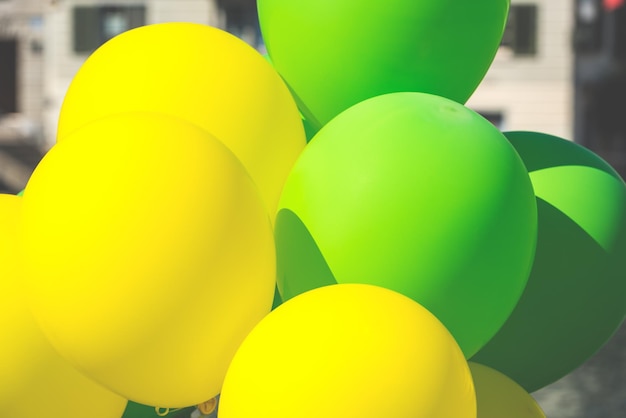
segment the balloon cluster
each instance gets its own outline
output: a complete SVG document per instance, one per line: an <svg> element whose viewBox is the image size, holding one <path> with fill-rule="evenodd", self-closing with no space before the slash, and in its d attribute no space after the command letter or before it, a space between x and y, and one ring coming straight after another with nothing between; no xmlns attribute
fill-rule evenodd
<svg viewBox="0 0 626 418"><path fill-rule="evenodd" d="M609 164L578 144L537 132L502 132L464 104L487 72L500 42L510 1L481 0L450 6L441 2L394 0L366 7L353 0L331 2L258 0L259 19L269 54L269 61L239 39L216 28L190 23L164 23L133 29L109 41L89 57L72 81L61 109L57 142L36 168L22 196L0 196L4 274L0 322L3 350L0 408L14 418L32 417L25 398L44 398L54 417L96 416L103 418L153 416L199 404L196 414L217 412L220 418L395 417L483 418L545 416L528 393L555 381L579 366L609 339L626 314L626 186Z"/></svg>

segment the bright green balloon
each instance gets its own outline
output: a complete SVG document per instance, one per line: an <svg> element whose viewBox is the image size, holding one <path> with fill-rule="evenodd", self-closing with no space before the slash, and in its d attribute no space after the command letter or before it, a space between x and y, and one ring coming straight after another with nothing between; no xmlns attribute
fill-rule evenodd
<svg viewBox="0 0 626 418"><path fill-rule="evenodd" d="M521 160L506 138L492 125L476 113L457 103L434 95L407 92L389 94L367 100L347 110L321 129L301 154L285 184L276 223L276 239L278 263L278 286L284 301L309 289L335 283L366 283L385 287L411 297L434 313L450 330L467 356L471 356L494 335L512 311L525 286L534 253L536 237L536 205L529 177Z"/></svg>
<svg viewBox="0 0 626 418"><path fill-rule="evenodd" d="M298 99L305 117L315 125L321 126L345 109L365 99L391 92L412 91L436 94L464 103L477 87L490 66L501 40L509 8L509 0L442 1L438 0L381 0L364 2L357 0L257 0L259 19L265 43L274 66L284 78Z"/></svg>
<svg viewBox="0 0 626 418"><path fill-rule="evenodd" d="M516 309L500 331L473 359L500 371L531 392L541 388L559 379L575 369L596 352L612 335L622 322L626 314L626 188L622 179L604 160L582 146L550 135L533 132L507 132L506 136L515 147L526 164L536 193L538 208L538 236L536 257L527 286Z"/></svg>

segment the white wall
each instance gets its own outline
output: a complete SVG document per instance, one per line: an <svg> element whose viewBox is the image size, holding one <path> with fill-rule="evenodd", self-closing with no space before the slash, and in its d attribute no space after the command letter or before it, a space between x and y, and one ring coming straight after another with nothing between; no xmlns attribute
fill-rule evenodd
<svg viewBox="0 0 626 418"><path fill-rule="evenodd" d="M571 44L573 25L573 0L512 0L511 4L529 4L534 3L538 5L537 40L537 55L530 57L515 57L503 48L499 51L485 78L466 105L479 111L503 112L503 130L530 130L544 132L573 140L573 56Z"/></svg>

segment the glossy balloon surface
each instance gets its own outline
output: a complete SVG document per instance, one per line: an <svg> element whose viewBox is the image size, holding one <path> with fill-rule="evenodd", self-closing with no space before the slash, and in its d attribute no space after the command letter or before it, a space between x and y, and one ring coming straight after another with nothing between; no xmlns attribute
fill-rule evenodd
<svg viewBox="0 0 626 418"><path fill-rule="evenodd" d="M119 418L126 404L126 400L97 384L80 373L61 357L45 338L34 319L29 309L27 295L22 282L21 270L18 261L18 225L22 207L22 198L10 195L0 195L0 342L0 416L14 418L30 418L41 415L52 418L78 418L86 416L97 418Z"/></svg>
<svg viewBox="0 0 626 418"><path fill-rule="evenodd" d="M496 128L470 109L444 98L421 93L395 93L367 100L347 110L323 128L311 141L295 165L284 188L276 224L278 285L284 300L307 290L331 283L366 283L387 287L414 299L433 312L450 330L467 356L471 356L497 332L515 306L525 286L535 250L536 232L536 204L529 177L522 162L512 146Z"/></svg>
<svg viewBox="0 0 626 418"><path fill-rule="evenodd" d="M274 212L284 181L293 163L305 145L304 129L294 100L281 78L274 69L258 52L241 40L222 30L204 25L189 23L161 23L130 30L114 38L95 51L79 69L67 91L60 113L58 127L58 141L63 141L65 137L87 123L112 114L134 111L147 111L163 113L181 118L206 130L226 145L242 162L259 188L269 211Z"/></svg>
<svg viewBox="0 0 626 418"><path fill-rule="evenodd" d="M544 413L533 397L520 386L508 377L495 370L483 365L469 361L469 365L476 390L478 418L546 418Z"/></svg>
<svg viewBox="0 0 626 418"><path fill-rule="evenodd" d="M559 379L575 369L602 347L623 321L626 313L626 187L622 179L606 162L589 150L575 143L546 134L534 132L505 132L507 137L515 147L527 166L535 190L538 208L538 239L536 256L527 286L516 309L500 331L473 359L498 370L510 377L531 393Z"/></svg>
<svg viewBox="0 0 626 418"><path fill-rule="evenodd" d="M219 418L241 418L254 416L261 418L310 418L323 416L329 418L361 417L365 418L386 416L408 418L469 418L476 417L475 396L467 363L452 336L433 315L417 303L395 292L374 285L344 284L319 288L293 298L274 310L259 323L241 345L229 368L221 396L218 414Z"/></svg>
<svg viewBox="0 0 626 418"><path fill-rule="evenodd" d="M306 118L318 128L349 107L369 98L391 92L414 91L435 94L463 103L469 98L486 73L494 57L502 37L509 8L509 0L476 0L469 2L456 2L436 0L380 0L368 2L366 6L359 0L258 0L258 11L261 30L273 65L290 86Z"/></svg>
<svg viewBox="0 0 626 418"><path fill-rule="evenodd" d="M104 118L84 126L53 147L36 169L26 187L22 220L23 246L30 298L37 318L58 351L88 375L134 402L164 407L185 407L203 402L218 394L229 362L242 339L271 308L275 287L275 252L270 221L259 194L243 166L224 145L205 131L178 119L152 113L127 113Z"/></svg>

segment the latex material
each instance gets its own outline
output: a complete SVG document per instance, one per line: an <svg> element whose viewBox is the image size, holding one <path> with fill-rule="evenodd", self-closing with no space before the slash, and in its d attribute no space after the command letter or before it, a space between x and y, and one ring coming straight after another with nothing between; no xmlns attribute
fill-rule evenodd
<svg viewBox="0 0 626 418"><path fill-rule="evenodd" d="M258 0L258 11L261 30L273 65L289 84L306 118L318 129L342 111L363 100L386 93L406 91L417 91L440 95L462 103L468 99L483 78L493 60L501 40L509 8L509 0L476 0L469 2L433 0L381 0L368 2L367 7L359 0L301 0L297 1L275 0Z"/></svg>
<svg viewBox="0 0 626 418"><path fill-rule="evenodd" d="M52 418L78 418L86 416L97 418L119 418L126 404L126 400L104 388L82 375L56 353L37 326L28 308L18 265L18 222L22 206L22 198L11 195L0 195L0 284L0 392L0 416L14 418L30 418L41 415Z"/></svg>
<svg viewBox="0 0 626 418"><path fill-rule="evenodd" d="M485 364L506 374L530 392L537 390L559 379L575 369L596 352L611 337L626 316L626 186L617 173L599 157L584 147L564 139L537 132L506 132L506 136L515 147L528 167L538 201L538 240L536 257L527 287L512 315L499 332L474 358L478 362Z"/></svg>
<svg viewBox="0 0 626 418"><path fill-rule="evenodd" d="M546 418L544 413L532 396L525 391L522 387L506 376L495 370L483 365L469 361L469 365L475 387L477 402L478 418Z"/></svg>
<svg viewBox="0 0 626 418"><path fill-rule="evenodd" d="M407 295L425 306L447 326L467 356L471 356L497 332L515 306L525 286L535 250L536 234L536 204L529 177L522 162L512 146L496 128L473 111L448 99L421 93L393 93L368 100L350 108L324 127L311 141L295 165L285 185L276 224L279 289L284 300L307 290L328 283L367 283L383 286Z"/></svg>
<svg viewBox="0 0 626 418"><path fill-rule="evenodd" d="M384 416L402 418L476 418L475 395L468 366L459 347L444 326L428 311L410 299L386 289L370 285L348 284L327 286L307 292L282 304L259 323L240 346L228 370L221 396L218 414L220 418L256 417L261 418L339 418L352 417L371 418Z"/></svg>
<svg viewBox="0 0 626 418"><path fill-rule="evenodd" d="M107 117L84 126L53 147L36 168L26 187L22 220L23 244L32 304L40 324L58 350L84 372L134 402L163 407L184 407L200 403L217 395L231 357L247 333L271 308L275 286L275 252L271 224L257 190L239 161L212 135L186 122L160 114L130 113Z"/></svg>
<svg viewBox="0 0 626 418"><path fill-rule="evenodd" d="M75 76L66 94L59 117L58 134L59 141L84 124L110 114L131 111L148 111L161 112L179 117L204 128L225 144L242 162L258 186L269 211L274 213L285 178L298 155L306 144L304 130L295 102L281 78L270 64L256 51L243 41L228 33L212 27L191 23L162 23L133 29L114 38L95 51L86 61Z"/></svg>
<svg viewBox="0 0 626 418"><path fill-rule="evenodd" d="M131 401L128 404L121 418L160 418L164 417L171 418L190 418L192 413L196 410L196 406L184 408L171 408L154 407L135 403Z"/></svg>

